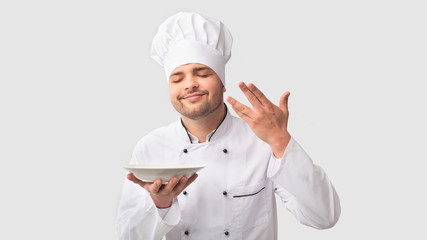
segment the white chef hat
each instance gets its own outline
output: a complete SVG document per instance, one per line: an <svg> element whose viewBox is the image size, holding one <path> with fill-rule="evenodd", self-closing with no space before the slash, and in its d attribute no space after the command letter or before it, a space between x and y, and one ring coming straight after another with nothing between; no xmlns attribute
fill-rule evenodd
<svg viewBox="0 0 427 240"><path fill-rule="evenodd" d="M159 27L158 31L153 40L152 44L151 55L154 60L164 67L167 79L168 79L175 68L188 63L198 63L206 65L215 71L225 87L225 66L231 56L232 38L231 34L226 26L221 22L213 18L196 13L186 12L179 12L165 20Z"/></svg>

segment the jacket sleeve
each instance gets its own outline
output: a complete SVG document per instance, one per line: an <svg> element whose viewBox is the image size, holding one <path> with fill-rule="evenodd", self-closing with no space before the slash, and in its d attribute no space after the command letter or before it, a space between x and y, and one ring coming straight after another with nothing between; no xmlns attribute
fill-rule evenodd
<svg viewBox="0 0 427 240"><path fill-rule="evenodd" d="M339 198L332 184L326 175L322 168L313 164L312 160L295 140L292 137L285 151L284 156L280 159L276 159L272 153L267 171L267 175L276 185L276 193L280 196L286 207L297 219L301 223L315 228L322 229L333 227L338 220L341 210Z"/></svg>
<svg viewBox="0 0 427 240"><path fill-rule="evenodd" d="M116 221L116 232L119 240L145 240L147 239L160 240L179 222L181 217L179 205L177 199L174 199L171 207L166 211L159 212L147 191L138 185L126 179L124 184ZM131 162L131 164L135 164L139 163L138 158L138 151L136 146Z"/></svg>

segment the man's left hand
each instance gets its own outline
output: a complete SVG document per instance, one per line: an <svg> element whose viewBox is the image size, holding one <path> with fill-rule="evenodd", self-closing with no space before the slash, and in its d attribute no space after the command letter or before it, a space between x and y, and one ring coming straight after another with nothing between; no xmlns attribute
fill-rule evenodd
<svg viewBox="0 0 427 240"><path fill-rule="evenodd" d="M255 134L262 140L269 144L276 158L281 158L283 155L287 145L292 137L287 130L287 126L289 114L288 109L288 99L291 92L286 92L280 97L279 107L270 102L260 90L256 86L251 83L247 85L240 81L239 86L253 107L251 108L239 102L232 97L228 97L227 100L239 117L246 121Z"/></svg>

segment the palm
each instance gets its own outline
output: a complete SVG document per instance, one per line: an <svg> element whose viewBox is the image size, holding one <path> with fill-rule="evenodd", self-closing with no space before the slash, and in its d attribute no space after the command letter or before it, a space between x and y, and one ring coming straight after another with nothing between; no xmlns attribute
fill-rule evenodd
<svg viewBox="0 0 427 240"><path fill-rule="evenodd" d="M252 84L247 85L240 81L239 86L253 107L251 108L230 97L226 98L234 110L242 119L246 121L254 133L262 140L271 145L274 152L273 146L278 142L289 142L290 136L287 130L287 125L289 113L288 110L288 100L290 93L286 92L281 96L280 100L279 107L270 102L261 91Z"/></svg>

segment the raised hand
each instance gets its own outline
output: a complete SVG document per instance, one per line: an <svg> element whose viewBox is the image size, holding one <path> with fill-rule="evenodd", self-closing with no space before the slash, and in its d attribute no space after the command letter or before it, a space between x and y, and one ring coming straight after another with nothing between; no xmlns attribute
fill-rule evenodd
<svg viewBox="0 0 427 240"><path fill-rule="evenodd" d="M287 130L287 126L289 114L288 109L288 99L291 92L286 92L280 97L279 107L270 102L260 90L256 86L251 83L247 85L240 81L239 87L253 107L251 108L243 104L231 97L228 97L227 100L239 117L246 121L254 133L261 139L270 145L270 146L276 158L281 158L291 137Z"/></svg>

